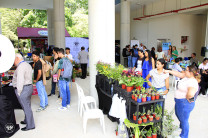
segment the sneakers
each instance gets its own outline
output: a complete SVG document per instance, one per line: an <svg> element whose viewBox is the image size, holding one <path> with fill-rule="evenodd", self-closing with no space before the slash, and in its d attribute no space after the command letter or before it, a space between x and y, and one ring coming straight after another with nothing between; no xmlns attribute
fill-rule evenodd
<svg viewBox="0 0 208 138"><path fill-rule="evenodd" d="M67 108L65 107L59 107L58 109L62 111L67 110Z"/></svg>
<svg viewBox="0 0 208 138"><path fill-rule="evenodd" d="M40 107L35 111L37 112L41 112L42 111L46 109L42 107Z"/></svg>
<svg viewBox="0 0 208 138"><path fill-rule="evenodd" d="M70 105L68 103L67 108L70 108Z"/></svg>

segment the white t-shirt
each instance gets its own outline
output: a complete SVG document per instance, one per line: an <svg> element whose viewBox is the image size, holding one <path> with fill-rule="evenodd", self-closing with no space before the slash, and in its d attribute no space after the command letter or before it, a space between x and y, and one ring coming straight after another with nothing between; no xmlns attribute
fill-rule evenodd
<svg viewBox="0 0 208 138"><path fill-rule="evenodd" d="M162 73L159 74L157 70L158 69L152 69L149 73L152 79L152 86L156 88L161 88L165 86L165 80L169 77L169 73L166 73L166 74L162 72Z"/></svg>
<svg viewBox="0 0 208 138"><path fill-rule="evenodd" d="M135 71L137 71L141 72L142 70L142 60L138 60L137 63L137 67Z"/></svg>
<svg viewBox="0 0 208 138"><path fill-rule="evenodd" d="M164 52L163 51L161 52L156 52L157 58L158 59L163 58Z"/></svg>
<svg viewBox="0 0 208 138"><path fill-rule="evenodd" d="M73 58L71 54L67 55L66 53L65 56L66 57L67 57L71 60L73 60Z"/></svg>
<svg viewBox="0 0 208 138"><path fill-rule="evenodd" d="M199 69L203 69L204 70L208 69L208 64L204 65L202 62L199 66Z"/></svg>
<svg viewBox="0 0 208 138"><path fill-rule="evenodd" d="M179 99L183 99L187 97L186 96L188 92L188 87L194 87L196 89L196 93L198 89L198 84L197 80L193 78L188 78L186 77L181 80L180 81L178 84L178 88L175 93L175 98Z"/></svg>

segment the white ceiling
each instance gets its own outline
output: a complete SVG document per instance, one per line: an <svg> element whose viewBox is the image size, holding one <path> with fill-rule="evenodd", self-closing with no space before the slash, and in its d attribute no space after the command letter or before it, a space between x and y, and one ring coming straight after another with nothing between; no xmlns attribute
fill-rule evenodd
<svg viewBox="0 0 208 138"><path fill-rule="evenodd" d="M140 8L142 8L143 5L145 5L149 4L153 2L160 1L158 0L127 0L131 2L131 9L132 11L136 10ZM120 12L120 4L117 4L115 8L115 10L116 12Z"/></svg>
<svg viewBox="0 0 208 138"><path fill-rule="evenodd" d="M0 7L3 8L14 8L29 9L40 9L45 10L49 8L53 8L53 0L0 0Z"/></svg>

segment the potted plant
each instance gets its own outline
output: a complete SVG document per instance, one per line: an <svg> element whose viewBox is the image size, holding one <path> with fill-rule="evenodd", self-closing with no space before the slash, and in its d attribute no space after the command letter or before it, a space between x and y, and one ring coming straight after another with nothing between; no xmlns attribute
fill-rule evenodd
<svg viewBox="0 0 208 138"><path fill-rule="evenodd" d="M146 83L145 79L144 79L141 77L137 77L136 80L136 84L135 82L136 89L140 91L144 83L145 81Z"/></svg>
<svg viewBox="0 0 208 138"><path fill-rule="evenodd" d="M148 109L146 116L148 120L149 118L150 114L151 116L151 111L149 110Z"/></svg>
<svg viewBox="0 0 208 138"><path fill-rule="evenodd" d="M147 121L147 118L145 116L142 118L144 123L148 122Z"/></svg>
<svg viewBox="0 0 208 138"><path fill-rule="evenodd" d="M143 118L139 117L138 122L138 124L142 124L142 119Z"/></svg>
<svg viewBox="0 0 208 138"><path fill-rule="evenodd" d="M159 93L157 93L155 98L157 99L155 100L159 100L160 98L160 97Z"/></svg>
<svg viewBox="0 0 208 138"><path fill-rule="evenodd" d="M135 97L135 94L136 90L134 90L132 91L133 95L132 93L132 98L134 101Z"/></svg>
<svg viewBox="0 0 208 138"><path fill-rule="evenodd" d="M134 99L137 103L137 97L138 97L136 93L135 95L135 99Z"/></svg>
<svg viewBox="0 0 208 138"><path fill-rule="evenodd" d="M154 111L152 114L153 118L157 117L156 116L156 113Z"/></svg>
<svg viewBox="0 0 208 138"><path fill-rule="evenodd" d="M137 99L137 102L140 103L142 102L142 95L141 93Z"/></svg>
<svg viewBox="0 0 208 138"><path fill-rule="evenodd" d="M136 121L137 112L136 111L133 115L133 120Z"/></svg>
<svg viewBox="0 0 208 138"><path fill-rule="evenodd" d="M73 68L72 77L72 82L75 82L76 72L75 68L74 70Z"/></svg>
<svg viewBox="0 0 208 138"><path fill-rule="evenodd" d="M160 119L160 115L158 113L155 118L157 119L155 120L159 120Z"/></svg>
<svg viewBox="0 0 208 138"><path fill-rule="evenodd" d="M151 95L148 95L147 97L147 101L151 101Z"/></svg>
<svg viewBox="0 0 208 138"><path fill-rule="evenodd" d="M116 133L116 136L118 136L118 125L116 131L115 129Z"/></svg>
<svg viewBox="0 0 208 138"><path fill-rule="evenodd" d="M122 89L126 89L126 78L128 77L124 76L121 76L119 80L119 84L121 84L122 88Z"/></svg>
<svg viewBox="0 0 208 138"><path fill-rule="evenodd" d="M153 121L153 116L151 114L149 117L149 121Z"/></svg>
<svg viewBox="0 0 208 138"><path fill-rule="evenodd" d="M143 94L142 97L142 102L146 102L146 94Z"/></svg>
<svg viewBox="0 0 208 138"><path fill-rule="evenodd" d="M151 92L153 93L151 94L152 96L151 95L151 100L155 100L155 92Z"/></svg>
<svg viewBox="0 0 208 138"><path fill-rule="evenodd" d="M131 92L133 89L133 87L135 83L135 77L128 76L125 84L126 84L126 88L127 92Z"/></svg>
<svg viewBox="0 0 208 138"><path fill-rule="evenodd" d="M153 127L152 131L153 129L152 134L152 138L157 138L157 127Z"/></svg>
<svg viewBox="0 0 208 138"><path fill-rule="evenodd" d="M152 132L151 127L147 132L147 138L152 138Z"/></svg>

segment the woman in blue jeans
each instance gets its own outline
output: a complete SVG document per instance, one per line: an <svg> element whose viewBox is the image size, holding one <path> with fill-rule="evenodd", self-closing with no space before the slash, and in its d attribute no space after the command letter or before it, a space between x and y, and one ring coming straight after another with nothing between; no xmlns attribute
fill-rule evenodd
<svg viewBox="0 0 208 138"><path fill-rule="evenodd" d="M185 73L182 73L175 71L166 70L163 72L168 73L183 79L179 81L178 88L175 93L175 113L177 117L180 122L180 127L182 130L181 134L180 135L181 138L188 138L189 130L189 122L188 122L191 111L194 109L195 103L195 99L194 97L199 88L198 84L200 81L200 75L197 71L197 68L193 65L187 67Z"/></svg>
<svg viewBox="0 0 208 138"><path fill-rule="evenodd" d="M157 67L156 69L152 69L147 76L146 79L148 82L148 84L151 88L152 86L156 88L156 89L160 94L161 96L162 94L165 99L166 97L166 96L169 91L169 75L168 73L164 73L165 61L163 58L159 59L158 59L156 63L156 67ZM150 77L152 78L152 82L149 81ZM158 104L162 106L162 101L161 103Z"/></svg>

